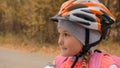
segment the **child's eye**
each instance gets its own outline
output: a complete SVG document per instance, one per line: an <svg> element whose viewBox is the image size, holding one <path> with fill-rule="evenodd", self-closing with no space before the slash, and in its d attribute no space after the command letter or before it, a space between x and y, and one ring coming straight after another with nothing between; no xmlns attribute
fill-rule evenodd
<svg viewBox="0 0 120 68"><path fill-rule="evenodd" d="M68 33L64 33L64 35L65 37L70 36Z"/></svg>

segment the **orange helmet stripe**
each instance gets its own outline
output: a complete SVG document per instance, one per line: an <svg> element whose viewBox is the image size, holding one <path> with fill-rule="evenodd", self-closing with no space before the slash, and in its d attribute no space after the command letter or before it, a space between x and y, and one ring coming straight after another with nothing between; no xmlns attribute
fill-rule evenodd
<svg viewBox="0 0 120 68"><path fill-rule="evenodd" d="M67 6L68 6L73 3L72 2L74 2L74 0L70 0L66 2L62 6L59 12L58 12L58 14L62 14L64 9L65 10L65 8L67 8ZM64 11L65 12L65 11Z"/></svg>
<svg viewBox="0 0 120 68"><path fill-rule="evenodd" d="M96 20L98 24L98 31L101 31L101 26L100 19L97 17L96 16Z"/></svg>
<svg viewBox="0 0 120 68"><path fill-rule="evenodd" d="M90 13L91 11L92 13L102 15L103 13L99 11L90 9Z"/></svg>

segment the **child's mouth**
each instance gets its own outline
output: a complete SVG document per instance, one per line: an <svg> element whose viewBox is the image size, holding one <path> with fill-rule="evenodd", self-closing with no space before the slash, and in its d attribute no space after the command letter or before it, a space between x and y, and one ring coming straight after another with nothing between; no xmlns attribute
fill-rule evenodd
<svg viewBox="0 0 120 68"><path fill-rule="evenodd" d="M67 48L61 47L62 50L67 50Z"/></svg>

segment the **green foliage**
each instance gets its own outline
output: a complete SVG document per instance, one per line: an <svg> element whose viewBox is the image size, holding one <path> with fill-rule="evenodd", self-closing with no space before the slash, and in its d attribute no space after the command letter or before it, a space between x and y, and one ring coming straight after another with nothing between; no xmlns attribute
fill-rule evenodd
<svg viewBox="0 0 120 68"><path fill-rule="evenodd" d="M0 35L3 36L9 34L9 33L14 35L14 36L18 35L16 36L25 37L29 39L29 40L33 40L39 43L52 43L56 41L58 33L57 35L57 33L56 24L50 21L49 18L56 14L57 14L58 11L61 5L64 1L67 1L65 0L0 0ZM115 4L117 4L117 0L112 1L108 0L101 0L101 2L102 2L108 6L111 11L115 14L116 14L116 10L118 9L114 7L118 6Z"/></svg>

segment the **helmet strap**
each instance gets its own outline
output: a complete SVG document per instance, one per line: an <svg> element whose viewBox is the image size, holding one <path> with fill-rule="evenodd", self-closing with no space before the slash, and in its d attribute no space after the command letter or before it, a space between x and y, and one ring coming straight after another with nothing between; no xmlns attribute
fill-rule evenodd
<svg viewBox="0 0 120 68"><path fill-rule="evenodd" d="M79 56L75 56L76 58L74 62L71 67L71 68L75 68L74 67L77 62L79 57L80 57L86 53L87 53L87 52L89 49L90 48L86 46L87 44L88 46L89 42L90 30L86 28L85 29L85 45L84 47L83 45L82 51ZM87 48L86 49L86 47L87 47Z"/></svg>

